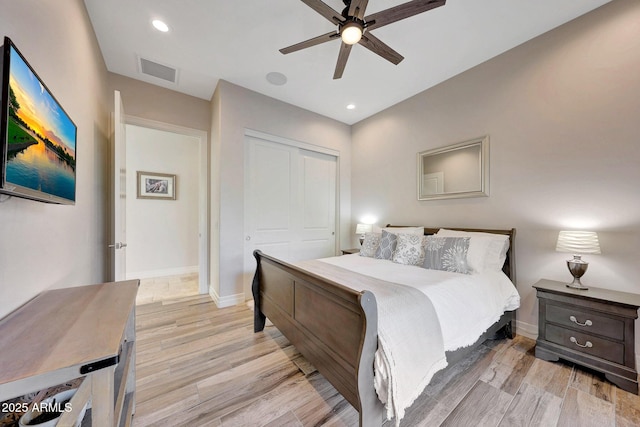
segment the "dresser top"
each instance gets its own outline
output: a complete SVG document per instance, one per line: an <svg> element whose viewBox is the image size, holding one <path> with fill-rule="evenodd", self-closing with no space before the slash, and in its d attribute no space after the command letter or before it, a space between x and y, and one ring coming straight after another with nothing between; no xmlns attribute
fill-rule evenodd
<svg viewBox="0 0 640 427"><path fill-rule="evenodd" d="M126 281L45 291L0 321L0 385L28 377L66 368L76 367L118 355L127 321L134 306L139 280Z"/></svg>
<svg viewBox="0 0 640 427"><path fill-rule="evenodd" d="M551 293L568 295L582 299L608 302L633 306L637 308L640 307L640 294L631 293L612 290L594 287L589 286L589 290L581 290L567 287L566 282L562 282L545 279L540 280L532 286L540 291L546 291Z"/></svg>

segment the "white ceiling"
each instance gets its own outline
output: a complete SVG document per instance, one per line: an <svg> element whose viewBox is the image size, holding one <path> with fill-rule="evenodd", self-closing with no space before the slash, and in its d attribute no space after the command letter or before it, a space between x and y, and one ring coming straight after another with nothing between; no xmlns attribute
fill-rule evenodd
<svg viewBox="0 0 640 427"><path fill-rule="evenodd" d="M357 122L604 4L611 0L449 0L443 6L371 32L406 58L397 67L359 45L353 47L342 79L332 80L340 43L336 40L287 55L280 54L279 49L328 32L336 27L300 0L84 0L109 71L209 100L220 78L238 85L349 124ZM178 69L178 79L175 85L139 72L139 57ZM403 3L408 0L369 0L366 15ZM268 72L280 72L287 76L288 82L282 86L273 85L266 80ZM170 26L169 33L160 33L151 26L151 21L158 17ZM323 0L338 12L345 8L341 0ZM345 108L350 102L357 106L352 111Z"/></svg>

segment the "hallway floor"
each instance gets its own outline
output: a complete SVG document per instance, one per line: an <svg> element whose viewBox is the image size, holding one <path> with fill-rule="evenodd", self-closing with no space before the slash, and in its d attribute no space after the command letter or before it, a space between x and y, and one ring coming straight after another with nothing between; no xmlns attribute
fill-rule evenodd
<svg viewBox="0 0 640 427"><path fill-rule="evenodd" d="M139 305L198 295L199 291L199 278L198 273L191 273L189 274L154 278L140 279L140 285L136 300L136 305Z"/></svg>

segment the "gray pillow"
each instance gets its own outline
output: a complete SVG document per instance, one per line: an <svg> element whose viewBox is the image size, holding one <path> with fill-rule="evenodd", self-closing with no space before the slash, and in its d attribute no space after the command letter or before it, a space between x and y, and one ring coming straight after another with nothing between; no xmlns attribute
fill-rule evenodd
<svg viewBox="0 0 640 427"><path fill-rule="evenodd" d="M381 235L380 233L368 232L365 235L360 252L360 256L369 257L374 257L379 246L380 245Z"/></svg>
<svg viewBox="0 0 640 427"><path fill-rule="evenodd" d="M397 236L382 229L380 244L375 253L375 259L382 259L391 260L397 244Z"/></svg>
<svg viewBox="0 0 640 427"><path fill-rule="evenodd" d="M467 262L467 253L469 246L470 237L448 237L426 236L425 257L423 265L424 268L467 274L471 274L471 270Z"/></svg>

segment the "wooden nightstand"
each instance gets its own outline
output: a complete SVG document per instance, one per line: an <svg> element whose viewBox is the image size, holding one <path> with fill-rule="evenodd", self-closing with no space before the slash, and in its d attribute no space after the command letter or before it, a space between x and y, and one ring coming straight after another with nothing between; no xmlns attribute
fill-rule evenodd
<svg viewBox="0 0 640 427"><path fill-rule="evenodd" d="M342 255L351 254L355 254L360 252L360 249L358 248L354 248L350 249L342 249Z"/></svg>
<svg viewBox="0 0 640 427"><path fill-rule="evenodd" d="M608 380L627 391L638 394L638 376L635 360L635 335L634 322L638 317L638 309L640 305L640 295L592 287L585 291L568 288L565 283L543 279L532 286L537 289L539 308L539 329L535 352L536 357L550 361L562 359L576 363L603 373Z"/></svg>

